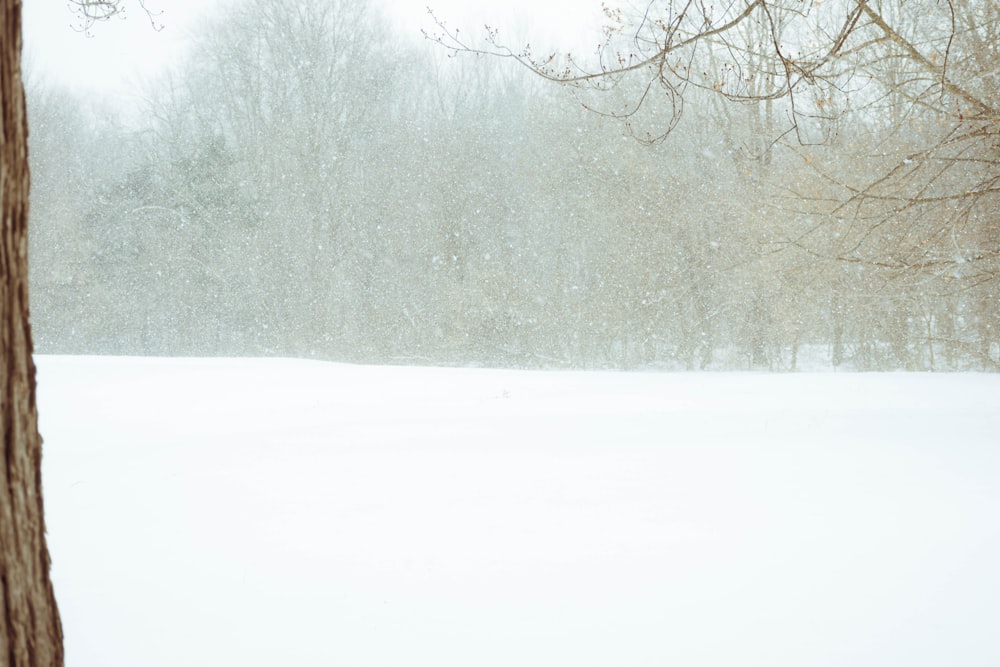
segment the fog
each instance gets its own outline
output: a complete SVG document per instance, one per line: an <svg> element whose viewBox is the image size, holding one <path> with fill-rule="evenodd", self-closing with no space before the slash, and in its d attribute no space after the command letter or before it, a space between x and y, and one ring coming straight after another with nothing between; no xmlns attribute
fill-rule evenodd
<svg viewBox="0 0 1000 667"><path fill-rule="evenodd" d="M32 164L31 280L34 335L38 352L105 355L292 356L345 361L548 368L951 370L996 368L1000 354L997 289L995 150L942 93L917 106L903 74L925 62L917 59L890 72L866 59L836 90L819 82L801 97L771 95L758 79L734 80L722 55L706 59L705 78L677 84L621 77L607 90L556 85L508 58L457 53L443 28L424 40L376 3L339 0L304 3L252 0L215 6L184 27L184 47L166 65L133 80L130 101L91 94L43 71L29 72L30 153ZM960 91L977 95L996 67L988 37L996 27L994 7L968 14L982 34L953 39L906 12L890 17L934 53L947 47ZM739 84L765 102L718 94ZM92 38L68 33L67 39L99 41L106 26L94 25ZM156 34L136 6L127 19Z"/></svg>
<svg viewBox="0 0 1000 667"><path fill-rule="evenodd" d="M997 430L1000 358L999 1L643 3L581 9L580 3L508 3L508 10L451 0L415 24L412 3L366 0L247 0L153 4L130 1L128 19L45 29L53 5L26 6L27 86L31 160L30 283L49 542L69 661L80 666L326 664L369 665L991 665L997 663Z"/></svg>

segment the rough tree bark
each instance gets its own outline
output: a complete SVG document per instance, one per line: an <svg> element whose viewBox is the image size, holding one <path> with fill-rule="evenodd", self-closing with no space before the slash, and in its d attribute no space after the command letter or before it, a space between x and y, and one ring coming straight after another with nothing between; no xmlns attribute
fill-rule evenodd
<svg viewBox="0 0 1000 667"><path fill-rule="evenodd" d="M21 33L21 0L0 0L0 395L0 667L46 667L63 665L62 630L49 574L50 560L46 544L41 482L41 440L37 426L34 368L28 310L27 228L29 179L24 91L20 71Z"/></svg>

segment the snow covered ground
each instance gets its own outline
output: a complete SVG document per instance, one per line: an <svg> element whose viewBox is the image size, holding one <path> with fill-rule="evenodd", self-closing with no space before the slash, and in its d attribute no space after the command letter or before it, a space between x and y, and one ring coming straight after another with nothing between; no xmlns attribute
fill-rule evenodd
<svg viewBox="0 0 1000 667"><path fill-rule="evenodd" d="M371 367L288 360L208 360L42 357L37 360L49 539L70 667L337 665L343 667L554 667L998 665L1000 656L1000 375L582 373Z"/></svg>

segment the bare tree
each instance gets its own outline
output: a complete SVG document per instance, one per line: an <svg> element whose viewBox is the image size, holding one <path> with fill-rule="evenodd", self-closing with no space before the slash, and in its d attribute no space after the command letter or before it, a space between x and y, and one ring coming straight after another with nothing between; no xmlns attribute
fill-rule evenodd
<svg viewBox="0 0 1000 667"><path fill-rule="evenodd" d="M41 439L38 431L34 368L28 302L27 232L29 177L27 157L27 125L21 69L21 0L0 1L0 394L0 510L0 662L0 666L22 666L63 665L61 624L49 575L50 561L46 544L41 482Z"/></svg>
<svg viewBox="0 0 1000 667"><path fill-rule="evenodd" d="M29 177L27 138L28 128L21 68L21 0L0 0L0 439L0 600L0 665L7 667L46 667L63 665L62 627L49 574L50 560L46 543L41 478L41 439L38 429L35 371L28 299L28 225ZM117 14L122 8L117 0L72 0L83 29L89 29L94 22Z"/></svg>
<svg viewBox="0 0 1000 667"><path fill-rule="evenodd" d="M741 150L760 164L769 162L775 145L782 145L805 160L784 186L795 201L788 218L811 221L804 228L790 225L783 245L824 262L859 266L858 271L893 282L895 300L922 311L930 357L936 343L954 339L954 322L977 327L975 337L952 342L975 346L985 365L996 365L1000 318L993 294L1000 279L1000 246L994 214L1000 204L1000 107L997 103L1000 4L994 0L854 0L840 4L796 0L740 0L728 3L673 0L641 3L639 9L606 8L605 39L592 59L509 47L489 27L483 42L471 42L440 20L432 40L455 52L485 53L514 60L545 79L571 87L589 109L618 120L638 139L655 144L673 134L688 105L713 99L752 110L741 116L754 137ZM912 323L915 310L895 318ZM932 300L951 312L946 318Z"/></svg>
<svg viewBox="0 0 1000 667"><path fill-rule="evenodd" d="M622 104L593 108L629 124L639 137L650 141L663 140L675 127L693 90L709 91L732 102L765 104L766 110L760 130L779 136L793 136L801 146L822 143L829 139L829 124L846 111L912 116L930 114L952 130L928 150L935 151L968 140L991 141L1000 115L994 96L997 82L996 37L1000 24L997 1L952 0L937 3L861 0L845 3L804 3L799 0L743 0L719 5L690 0L648 3L642 12L605 8L609 23L594 62L560 54L537 55L528 48L515 50L499 41L499 32L488 27L485 44L472 44L439 20L440 33L428 36L452 51L486 53L515 60L544 78L585 91L627 87L630 96ZM656 106L652 119L659 127L637 128L634 123L646 106ZM885 176L891 181L914 170L895 165ZM884 178L857 194L876 191ZM990 187L974 188L975 193L992 194ZM909 156L908 165L927 154ZM666 108L657 98L667 98Z"/></svg>

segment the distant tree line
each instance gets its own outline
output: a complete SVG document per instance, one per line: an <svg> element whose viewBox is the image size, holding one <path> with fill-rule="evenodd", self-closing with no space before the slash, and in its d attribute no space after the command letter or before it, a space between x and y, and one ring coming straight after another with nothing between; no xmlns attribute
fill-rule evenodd
<svg viewBox="0 0 1000 667"><path fill-rule="evenodd" d="M645 102L620 122L584 108L565 92L504 59L447 58L443 48L399 39L376 9L359 0L248 0L230 5L198 31L186 61L147 88L144 112L130 121L49 85L29 88L32 170L32 303L36 350L45 353L160 355L288 355L361 362L566 367L792 370L818 366L851 369L996 369L1000 363L999 138L996 121L958 117L953 91L924 91L905 58L840 63L872 72L870 85L856 92L849 110L836 94L793 97L771 94L781 80L736 76L719 54L716 68L669 84L684 92L683 118L671 94L642 97L649 83L621 78L611 89L582 91L588 107L625 108L637 98ZM996 2L955 4L961 29L948 32L949 73L963 75L962 90L994 103L1000 72L1000 20ZM920 32L923 13L895 16L895 24ZM799 141L782 130L787 119L818 141ZM670 118L666 141L641 125ZM748 43L765 38L746 25ZM751 105L735 89L761 99ZM923 40L929 54L941 45Z"/></svg>

